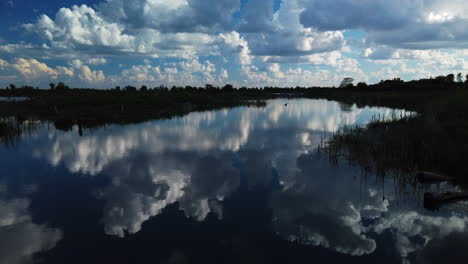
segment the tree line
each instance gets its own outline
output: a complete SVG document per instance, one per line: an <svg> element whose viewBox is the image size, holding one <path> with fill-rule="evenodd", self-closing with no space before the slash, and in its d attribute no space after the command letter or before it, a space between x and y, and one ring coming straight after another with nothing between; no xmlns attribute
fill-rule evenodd
<svg viewBox="0 0 468 264"><path fill-rule="evenodd" d="M231 92L254 93L259 93L263 92L268 93L306 93L309 89L326 88L337 88L335 87L317 87L319 86L303 87L299 86L293 87L275 87L271 86L257 87L235 87L231 84L227 84L221 87L207 84L203 87L191 86L175 86L169 87L162 85L157 86L152 88L145 85L139 87L128 85L123 87L119 86L108 89L95 89L71 88L63 82L49 83L49 91L56 91L81 90L97 90L121 92L150 92L150 91L175 93L180 92ZM360 82L354 85L352 78L345 78L339 88L346 89L364 90L377 89L436 89L459 88L468 88L468 73L463 81L463 74L459 73L457 74L449 74L445 76L440 76L417 80L405 81L399 78L395 78L387 80L382 80L378 83L374 84L368 84L364 82ZM38 87L26 86L17 87L16 85L11 84L4 89L11 91L21 90L25 91L40 90Z"/></svg>

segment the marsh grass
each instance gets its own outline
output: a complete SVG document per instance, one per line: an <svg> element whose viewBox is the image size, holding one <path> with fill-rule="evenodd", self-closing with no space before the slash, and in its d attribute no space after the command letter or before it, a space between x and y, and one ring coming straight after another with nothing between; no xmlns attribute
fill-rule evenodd
<svg viewBox="0 0 468 264"><path fill-rule="evenodd" d="M20 141L23 134L32 135L36 130L38 126L38 122L29 120L23 120L16 118L10 117L8 118L0 118L0 145L3 145L7 147L12 147Z"/></svg>
<svg viewBox="0 0 468 264"><path fill-rule="evenodd" d="M417 171L431 171L436 172L454 177L461 181L466 180L464 177L466 168L467 149L452 138L453 131L447 131L435 115L426 114L399 118L383 119L379 118L372 120L366 127L346 126L341 128L328 140L320 146L320 150L328 153L331 163L342 157L359 166L365 170L381 176L392 175L397 178L400 182L413 185L417 184L414 176Z"/></svg>

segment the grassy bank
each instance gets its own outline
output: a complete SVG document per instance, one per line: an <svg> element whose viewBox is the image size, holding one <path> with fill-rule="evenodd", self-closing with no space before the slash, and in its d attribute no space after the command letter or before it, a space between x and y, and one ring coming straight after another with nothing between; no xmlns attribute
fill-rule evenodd
<svg viewBox="0 0 468 264"><path fill-rule="evenodd" d="M328 141L324 149L329 153L331 158L344 156L353 163L361 166L366 169L383 175L390 170L405 175L411 175L416 171L431 171L454 177L460 184L468 185L468 179L467 171L468 157L468 91L462 88L445 91L436 90L397 92L392 91L380 92L350 91L338 92L323 97L330 99L351 103L355 102L362 105L383 106L401 108L418 112L415 117L385 121L381 120L376 120L364 128L352 127L343 128Z"/></svg>

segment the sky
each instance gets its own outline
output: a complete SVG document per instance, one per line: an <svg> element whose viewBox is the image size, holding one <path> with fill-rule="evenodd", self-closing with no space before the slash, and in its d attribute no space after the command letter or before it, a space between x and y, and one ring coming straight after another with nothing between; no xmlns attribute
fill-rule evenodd
<svg viewBox="0 0 468 264"><path fill-rule="evenodd" d="M228 83L239 87L288 86L338 86L343 78L352 77L357 82L375 83L385 79L400 78L407 80L426 78L460 72L464 75L468 73L468 7L464 0L193 0L0 0L0 15L3 19L0 25L0 88L12 84L46 88L53 82L63 81L72 87L103 88L129 85L155 87L160 85L173 86L202 86L209 84L220 86Z"/></svg>

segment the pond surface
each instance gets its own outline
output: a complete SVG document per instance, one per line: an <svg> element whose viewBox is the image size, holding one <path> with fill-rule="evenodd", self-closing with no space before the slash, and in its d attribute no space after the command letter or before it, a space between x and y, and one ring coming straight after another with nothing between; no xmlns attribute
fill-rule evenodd
<svg viewBox="0 0 468 264"><path fill-rule="evenodd" d="M1 97L0 95L0 102L17 102L30 100L30 98L28 97Z"/></svg>
<svg viewBox="0 0 468 264"><path fill-rule="evenodd" d="M439 192L458 189L446 184L433 185L407 184L389 176L385 178L366 173L343 160L331 165L327 155L317 150L320 143L343 125L366 125L373 117L388 118L406 115L404 111L381 108L359 108L334 102L302 100L271 100L265 108L244 107L210 112L192 113L182 118L122 126L110 126L89 130L58 131L48 123L36 124L21 132L7 134L0 145L0 263L310 263L446 263L467 255L468 235L467 205L463 202L451 203L434 212L423 208L424 192ZM3 130L13 127L3 125Z"/></svg>

